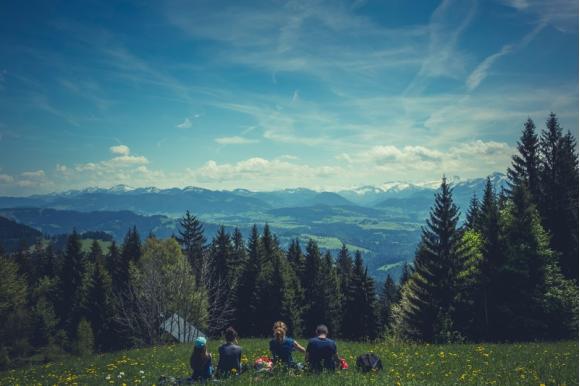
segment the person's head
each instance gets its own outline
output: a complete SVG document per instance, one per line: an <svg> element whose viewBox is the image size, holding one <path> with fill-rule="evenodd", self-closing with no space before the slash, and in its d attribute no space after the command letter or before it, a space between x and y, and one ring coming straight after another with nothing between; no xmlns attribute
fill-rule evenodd
<svg viewBox="0 0 580 386"><path fill-rule="evenodd" d="M235 342L238 336L238 335L234 328L233 327L229 327L225 330L225 334L224 332L226 342L231 343L231 342Z"/></svg>
<svg viewBox="0 0 580 386"><path fill-rule="evenodd" d="M322 324L316 327L316 335L320 336L322 335L327 336L328 334L328 329L326 325Z"/></svg>
<svg viewBox="0 0 580 386"><path fill-rule="evenodd" d="M194 341L194 345L193 356L194 366L201 367L209 357L207 350L207 340L203 337L199 337Z"/></svg>
<svg viewBox="0 0 580 386"><path fill-rule="evenodd" d="M273 329L274 333L277 329L281 328L282 329L287 333L288 329L286 324L282 321L276 321L273 326Z"/></svg>
<svg viewBox="0 0 580 386"><path fill-rule="evenodd" d="M279 327L274 330L274 337L277 342L281 343L283 342L286 335L286 330L280 327Z"/></svg>

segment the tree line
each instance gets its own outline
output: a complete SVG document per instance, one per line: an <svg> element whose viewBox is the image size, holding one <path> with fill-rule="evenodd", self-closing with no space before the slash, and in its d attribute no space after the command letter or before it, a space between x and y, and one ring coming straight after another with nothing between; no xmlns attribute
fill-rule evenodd
<svg viewBox="0 0 580 386"><path fill-rule="evenodd" d="M394 334L409 339L432 341L482 340L487 341L557 339L578 336L578 159L575 140L570 132L564 135L556 116L553 112L546 122L546 126L539 137L532 119L526 121L508 172L508 188L496 193L488 177L481 201L474 196L467 212L465 224L459 227L459 211L453 200L452 190L444 178L422 233L415 257L413 272L400 291L399 298L391 308L390 320Z"/></svg>
<svg viewBox="0 0 580 386"><path fill-rule="evenodd" d="M578 333L578 162L574 136L564 133L553 113L539 136L531 119L526 122L508 173L508 188L496 193L489 178L480 200L474 195L461 225L459 209L453 202L453 191L444 178L420 238L413 265L405 265L398 284L389 276L379 290L369 274L360 251L351 252L344 244L335 257L311 240L304 246L296 238L284 249L267 224L260 231L255 224L246 240L238 228L229 233L222 225L208 243L200 220L188 212L179 221L178 234L162 241L151 235L142 240L135 227L129 230L120 246L113 240L104 251L100 242L94 239L88 252L83 252L81 236L73 230L62 251L46 240L12 254L0 254L0 367L14 366L21 358L36 353L47 361L65 352L84 353L163 343L170 337L159 326L176 315L211 335L218 335L226 326L234 326L242 336L267 336L274 320L285 320L293 336L308 335L320 322L326 324L334 337L356 340L386 337L426 341L494 341L567 338Z"/></svg>

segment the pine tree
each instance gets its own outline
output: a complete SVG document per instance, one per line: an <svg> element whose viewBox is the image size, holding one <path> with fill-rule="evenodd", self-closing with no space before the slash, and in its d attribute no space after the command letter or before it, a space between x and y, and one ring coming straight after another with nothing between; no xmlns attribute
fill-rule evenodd
<svg viewBox="0 0 580 386"><path fill-rule="evenodd" d="M484 190L478 231L482 238L482 261L480 266L481 270L482 290L483 324L483 335L491 339L494 332L500 327L501 321L496 314L497 298L502 296L500 288L502 283L498 283L497 271L503 262L503 246L500 240L500 209L490 179L488 178Z"/></svg>
<svg viewBox="0 0 580 386"><path fill-rule="evenodd" d="M114 270L113 283L116 287L116 290L124 291L127 287L129 282L129 269L130 263L137 263L142 255L141 246L141 242L140 237L135 226L134 226L125 235L118 261Z"/></svg>
<svg viewBox="0 0 580 386"><path fill-rule="evenodd" d="M551 235L550 246L560 254L560 263L566 276L570 278L578 278L578 243L576 242L578 222L577 216L578 210L577 202L578 190L578 174L577 157L572 146L573 140L571 136L565 142L559 122L555 114L551 113L546 123L546 129L542 131L540 142L540 164L541 198L539 202L539 209L544 227ZM569 184L575 179L575 185ZM573 233L570 228L577 230ZM577 269L571 269L574 265Z"/></svg>
<svg viewBox="0 0 580 386"><path fill-rule="evenodd" d="M453 311L455 280L461 259L460 244L460 233L457 228L457 224L459 215L457 206L453 202L451 190L444 177L441 186L435 197L435 203L425 227L423 227L421 239L415 258L414 273L403 287L401 304L397 316L396 327L399 333L408 338L431 341L442 333L451 332L454 326L446 325L447 331L441 331L438 327L449 318Z"/></svg>
<svg viewBox="0 0 580 386"><path fill-rule="evenodd" d="M379 321L382 333L388 333L390 329L390 325L392 321L392 305L399 301L399 289L392 278L391 275L387 275L382 291L380 295L379 304Z"/></svg>
<svg viewBox="0 0 580 386"><path fill-rule="evenodd" d="M369 338L374 339L377 335L377 317L376 294L374 288L374 282L368 275L367 269L364 266L361 252L357 251L355 254L355 258L347 297L346 306L344 310L344 327L343 336L356 340L364 338Z"/></svg>
<svg viewBox="0 0 580 386"><path fill-rule="evenodd" d="M570 132L563 137L561 128L555 114L551 113L546 123L546 128L542 133L540 144L540 166L541 198L539 202L539 209L544 227L551 235L550 244L553 250L559 254L559 259L564 275L568 278L578 280L578 159L576 152L576 143Z"/></svg>
<svg viewBox="0 0 580 386"><path fill-rule="evenodd" d="M303 284L305 296L304 323L305 332L310 332L314 331L316 326L321 323L323 317L322 310L323 298L321 278L321 257L319 248L317 244L314 240L310 239L306 249L305 264L304 279Z"/></svg>
<svg viewBox="0 0 580 386"><path fill-rule="evenodd" d="M352 258L346 245L343 243L336 260L336 267L339 285L340 309L341 311L340 330L342 336L346 330L344 317L346 316L346 309L349 289L353 266Z"/></svg>
<svg viewBox="0 0 580 386"><path fill-rule="evenodd" d="M74 337L76 327L80 319L80 302L79 295L82 284L83 272L83 256L80 237L74 229L73 232L68 238L63 263L63 267L61 275L61 302L60 313L70 338Z"/></svg>
<svg viewBox="0 0 580 386"><path fill-rule="evenodd" d="M517 184L512 191L512 198L509 203L503 219L503 231L505 242L505 263L501 265L498 275L499 279L496 284L497 291L501 294L496 300L498 307L500 319L496 331L499 339L526 340L540 337L546 333L547 325L543 319L542 296L544 285L546 267L552 256L552 252L549 248L548 237L542 227L530 193L524 184Z"/></svg>
<svg viewBox="0 0 580 386"><path fill-rule="evenodd" d="M402 268L398 286L399 288L399 292L405 284L410 278L413 272L413 269L411 265L406 261L405 261Z"/></svg>
<svg viewBox="0 0 580 386"><path fill-rule="evenodd" d="M239 279L240 274L244 264L247 259L247 255L246 248L242 233L237 226L234 230L232 237L233 247L233 253L229 268L230 274L230 278L231 282L235 284Z"/></svg>
<svg viewBox="0 0 580 386"><path fill-rule="evenodd" d="M268 320L269 325L264 327L268 332L268 328L275 320L285 320L289 330L288 333L295 336L301 332L300 307L295 289L295 284L292 277L293 273L288 261L283 255L282 251L278 251L273 258L273 266L269 292L268 296L273 300L271 307L272 312Z"/></svg>
<svg viewBox="0 0 580 386"><path fill-rule="evenodd" d="M322 295L322 308L323 312L322 321L330 330L334 336L340 335L341 321L341 297L339 296L340 284L336 267L334 266L332 257L329 251L326 252L321 260L320 272Z"/></svg>
<svg viewBox="0 0 580 386"><path fill-rule="evenodd" d="M257 332L254 315L258 305L256 301L256 282L261 265L262 259L262 250L260 237L257 226L253 225L247 245L247 253L248 257L243 266L236 289L236 319L238 332L242 335L251 336L255 336Z"/></svg>
<svg viewBox="0 0 580 386"><path fill-rule="evenodd" d="M539 202L540 198L539 173L539 159L538 154L539 142L535 130L535 124L529 117L524 126L520 139L517 144L518 154L512 156L512 166L507 170L508 183L511 191L516 183L525 183L532 195L535 202Z"/></svg>
<svg viewBox="0 0 580 386"><path fill-rule="evenodd" d="M480 218L480 204L476 194L474 193L470 202L470 204L466 214L465 227L468 229L477 229Z"/></svg>
<svg viewBox="0 0 580 386"><path fill-rule="evenodd" d="M196 278L196 283L201 286L201 272L203 264L204 255L206 240L204 236L204 228L202 224L196 216L192 216L188 210L185 215L179 222L180 229L178 230L179 236L175 238L180 244L185 255L190 263Z"/></svg>
<svg viewBox="0 0 580 386"><path fill-rule="evenodd" d="M299 240L297 237L296 239L292 239L288 248L287 255L287 259L298 278L302 279L304 274L305 264L305 258L302 252Z"/></svg>
<svg viewBox="0 0 580 386"><path fill-rule="evenodd" d="M118 293L122 289L126 282L123 282L124 278L124 270L121 266L121 261L120 252L115 241L113 240L110 247L105 259L106 267L111 277L112 283L113 292Z"/></svg>
<svg viewBox="0 0 580 386"><path fill-rule="evenodd" d="M111 322L114 316L113 309L112 281L102 258L97 258L91 273L90 282L85 309L85 314L94 334L96 348L100 350L107 350L115 347L114 337L112 333Z"/></svg>
<svg viewBox="0 0 580 386"><path fill-rule="evenodd" d="M212 241L210 248L211 269L215 281L226 281L228 285L233 285L232 281L233 277L231 271L234 252L233 245L230 236L226 231L223 225L218 228L216 235Z"/></svg>

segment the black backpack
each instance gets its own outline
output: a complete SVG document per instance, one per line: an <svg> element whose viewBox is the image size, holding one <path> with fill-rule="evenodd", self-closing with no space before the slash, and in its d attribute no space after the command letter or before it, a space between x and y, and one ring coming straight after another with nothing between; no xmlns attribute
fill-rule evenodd
<svg viewBox="0 0 580 386"><path fill-rule="evenodd" d="M370 352L361 355L357 357L356 365L359 370L363 372L377 371L383 369L382 363L380 359L376 354Z"/></svg>

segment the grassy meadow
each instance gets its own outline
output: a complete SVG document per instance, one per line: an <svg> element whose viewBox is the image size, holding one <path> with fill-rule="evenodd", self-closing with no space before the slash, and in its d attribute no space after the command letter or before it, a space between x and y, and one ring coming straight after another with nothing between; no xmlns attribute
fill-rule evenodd
<svg viewBox="0 0 580 386"><path fill-rule="evenodd" d="M338 342L340 356L345 357L351 368L334 374L313 375L280 373L275 375L257 375L251 370L237 377L219 383L235 385L362 385L367 384L392 385L578 385L578 342L569 341L553 343L442 345ZM188 362L191 349L191 345L170 345L83 357L71 357L59 362L33 366L0 373L0 385L52 385L56 384L101 385L151 385L156 384L161 375L187 377L190 371ZM372 374L360 374L354 368L356 355L373 350L382 360L385 370ZM268 341L264 339L249 339L239 341L244 349L244 360L251 365L258 356L267 355ZM210 341L209 348L214 355L214 366L217 362L217 348L220 342ZM295 359L299 361L303 359L301 354L295 354Z"/></svg>

